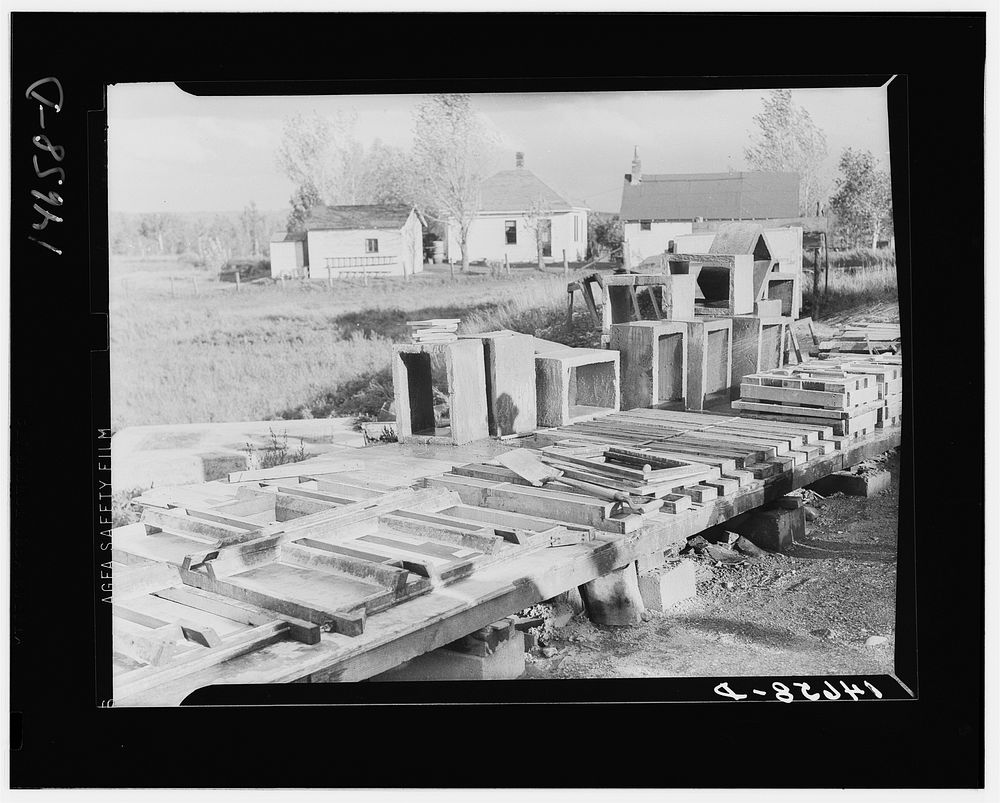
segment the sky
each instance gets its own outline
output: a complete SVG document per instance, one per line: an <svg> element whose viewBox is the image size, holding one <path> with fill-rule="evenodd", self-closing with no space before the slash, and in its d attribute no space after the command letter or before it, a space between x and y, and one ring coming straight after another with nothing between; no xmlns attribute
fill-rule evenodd
<svg viewBox="0 0 1000 803"><path fill-rule="evenodd" d="M281 173L275 157L285 119L297 113L355 113L355 136L366 145L376 139L407 149L412 143L411 115L422 95L253 97L196 97L170 83L116 84L108 88L109 207L112 212L207 212L240 210L253 200L262 211L286 210L294 185ZM745 169L743 150L766 91L737 90L686 92L605 92L476 94L473 103L499 133L505 162L513 168L515 151L525 152L525 166L565 197L599 211L619 211L623 175L631 170L633 148L638 146L644 173L722 172ZM841 151L848 147L871 151L888 167L888 126L885 88L794 89L793 98L826 134L829 154L824 167L833 177Z"/></svg>

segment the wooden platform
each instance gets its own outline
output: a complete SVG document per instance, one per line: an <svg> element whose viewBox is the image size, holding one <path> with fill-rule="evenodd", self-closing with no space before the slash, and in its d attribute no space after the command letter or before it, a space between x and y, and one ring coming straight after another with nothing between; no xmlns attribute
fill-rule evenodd
<svg viewBox="0 0 1000 803"><path fill-rule="evenodd" d="M652 500L637 514L569 489L539 490L513 481L491 457L508 447L492 441L465 447L414 446L392 443L355 452L378 454L384 488L350 466L327 475L305 464L280 467L280 476L252 477L149 494L147 521L114 532L115 705L175 705L194 689L213 683L331 682L363 680L465 636L505 616L597 578L652 552L679 548L689 536L900 444L900 429L890 426L855 441L834 436L830 427L746 420L736 415L640 409L540 432L516 441L584 474L613 472L601 463L611 448L634 454L654 472L642 472L642 491ZM406 483L418 488L392 488L390 466L406 466ZM641 481L627 471L620 472L623 484L637 489ZM411 464L425 458L431 470L424 473Z"/></svg>

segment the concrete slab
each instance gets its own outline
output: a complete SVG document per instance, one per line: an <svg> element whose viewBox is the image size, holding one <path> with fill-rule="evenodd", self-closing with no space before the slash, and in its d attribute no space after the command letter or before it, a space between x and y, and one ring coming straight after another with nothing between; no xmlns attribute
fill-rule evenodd
<svg viewBox="0 0 1000 803"><path fill-rule="evenodd" d="M247 469L247 442L259 449L270 444L272 431L280 438L286 433L289 450L298 450L301 441L307 454L314 456L343 452L352 454L364 446L362 433L353 431L353 420L349 418L319 419L161 425L128 428L115 433L111 441L113 491L195 483L224 478L229 472Z"/></svg>

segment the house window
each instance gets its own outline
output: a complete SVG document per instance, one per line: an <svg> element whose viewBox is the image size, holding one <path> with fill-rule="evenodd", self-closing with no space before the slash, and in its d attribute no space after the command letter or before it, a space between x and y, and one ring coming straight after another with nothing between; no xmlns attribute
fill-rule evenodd
<svg viewBox="0 0 1000 803"><path fill-rule="evenodd" d="M516 220L505 220L505 241L507 245L516 245L517 241Z"/></svg>
<svg viewBox="0 0 1000 803"><path fill-rule="evenodd" d="M640 231L651 231L651 220L640 220Z"/></svg>
<svg viewBox="0 0 1000 803"><path fill-rule="evenodd" d="M365 251L370 254L379 252L378 244L378 240L374 238L365 240Z"/></svg>
<svg viewBox="0 0 1000 803"><path fill-rule="evenodd" d="M579 225L580 221L578 216L574 216L574 241L578 243L580 238L579 235Z"/></svg>

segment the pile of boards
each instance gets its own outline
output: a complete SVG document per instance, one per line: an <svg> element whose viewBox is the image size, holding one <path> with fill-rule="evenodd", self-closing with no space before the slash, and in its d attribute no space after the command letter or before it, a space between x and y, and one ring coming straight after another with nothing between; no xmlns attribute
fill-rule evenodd
<svg viewBox="0 0 1000 803"><path fill-rule="evenodd" d="M900 357L870 357L865 359L815 361L745 376L740 384L740 399L733 402L733 408L745 417L829 425L837 435L855 438L872 433L877 427L892 426L900 423L902 408L902 366Z"/></svg>
<svg viewBox="0 0 1000 803"><path fill-rule="evenodd" d="M458 339L457 331L461 319L430 319L421 321L408 321L406 325L410 328L411 340L415 343L429 343L450 342Z"/></svg>
<svg viewBox="0 0 1000 803"><path fill-rule="evenodd" d="M861 323L848 326L829 339L820 342L819 349L820 356L871 354L899 354L901 350L901 332L899 323Z"/></svg>

